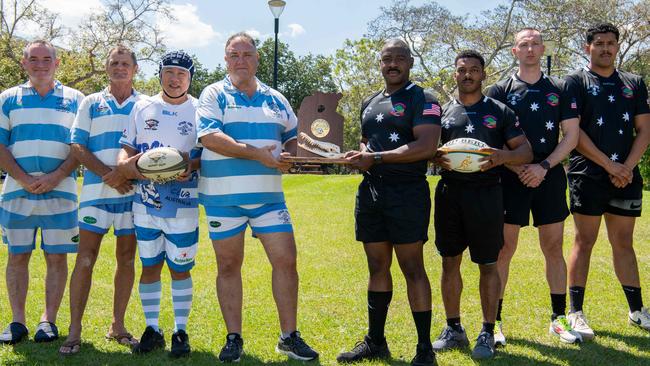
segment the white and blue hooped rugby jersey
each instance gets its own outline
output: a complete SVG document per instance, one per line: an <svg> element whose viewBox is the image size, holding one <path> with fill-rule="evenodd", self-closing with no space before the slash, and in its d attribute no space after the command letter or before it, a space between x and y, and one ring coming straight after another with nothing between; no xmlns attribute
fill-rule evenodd
<svg viewBox="0 0 650 366"><path fill-rule="evenodd" d="M54 87L45 97L41 97L32 86L30 82L13 87L0 94L0 143L8 148L19 166L27 173L34 176L40 176L54 171L67 159L69 152L70 129L73 124L77 110L84 96L81 92L63 85L56 80ZM52 191L42 194L36 194L28 193L12 176L7 176L2 188L2 193L0 200L5 201L20 197L36 200L50 198L60 198L76 201L77 197L76 188L75 171L62 180Z"/></svg>
<svg viewBox="0 0 650 366"><path fill-rule="evenodd" d="M197 110L198 138L215 132L224 133L239 142L249 144L256 147L275 145L274 156L279 156L285 143L297 137L297 119L288 101L282 94L257 80L257 92L250 98L244 93L235 88L227 76L225 79L209 86L202 92ZM282 187L281 172L277 169L268 168L258 161L228 157L204 148L201 158L201 176L199 182L199 199L204 206L234 206L285 202Z"/></svg>
<svg viewBox="0 0 650 366"><path fill-rule="evenodd" d="M117 157L121 147L120 139L129 122L129 117L134 105L137 101L147 97L133 90L132 95L123 102L120 105L107 88L100 92L89 95L82 101L71 131L71 143L79 144L85 147L92 153L104 164L109 167L115 167L117 163ZM86 168L80 200L80 207L104 204L118 204L131 202L133 198L133 191L123 194L104 183L102 177L87 169Z"/></svg>
<svg viewBox="0 0 650 366"><path fill-rule="evenodd" d="M120 143L141 152L158 147L173 147L181 151L190 153L190 158L196 158L200 156L200 150L196 145L196 127L194 119L196 108L197 99L191 96L185 103L178 105L167 104L159 94L150 98L142 100L136 103L132 112L130 121L121 138ZM181 218L198 217L198 200L197 195L198 175L195 170L188 182L181 182L173 181L162 184L154 183L150 181L138 181L133 202L133 214L149 215L166 218Z"/></svg>

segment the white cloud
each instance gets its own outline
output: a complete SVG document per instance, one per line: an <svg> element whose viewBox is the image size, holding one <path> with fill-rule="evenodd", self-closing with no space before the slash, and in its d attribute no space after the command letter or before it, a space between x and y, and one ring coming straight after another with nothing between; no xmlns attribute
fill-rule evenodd
<svg viewBox="0 0 650 366"><path fill-rule="evenodd" d="M251 28L244 31L246 33L255 39L261 39L263 36L261 32L253 28ZM264 38L266 38L265 36Z"/></svg>
<svg viewBox="0 0 650 366"><path fill-rule="evenodd" d="M305 33L305 30L303 26L299 24L295 23L287 24L287 28L289 28L289 37L294 38L301 35Z"/></svg>
<svg viewBox="0 0 650 366"><path fill-rule="evenodd" d="M222 37L220 33L216 32L211 25L201 21L197 12L198 8L195 5L189 4L170 4L171 12L176 19L172 21L161 17L157 19L157 25L162 30L165 44L169 47L174 48L194 48L207 46L213 41Z"/></svg>

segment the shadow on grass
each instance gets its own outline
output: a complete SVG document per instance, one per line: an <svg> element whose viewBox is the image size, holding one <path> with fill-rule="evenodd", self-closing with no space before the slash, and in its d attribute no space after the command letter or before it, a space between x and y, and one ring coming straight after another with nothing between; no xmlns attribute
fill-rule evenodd
<svg viewBox="0 0 650 366"><path fill-rule="evenodd" d="M27 341L14 346L3 346L13 348L13 352L20 357L20 361L10 363L14 365L110 365L135 365L139 366L186 365L214 365L220 363L217 357L213 352L193 351L190 356L178 359L169 357L169 350L157 350L145 355L133 355L127 347L119 351L111 351L96 349L92 343L82 343L80 353L73 355L63 356L58 353L58 349L62 345L63 339L50 343L35 343L31 341Z"/></svg>
<svg viewBox="0 0 650 366"><path fill-rule="evenodd" d="M551 345L543 344L526 339L513 337L507 340L511 344L532 349L543 355L547 355L551 358L564 361L570 365L615 365L619 366L630 365L650 365L650 357L640 355L636 354L632 351L622 351L609 346L605 346L596 341L590 341L579 345L568 347L558 347ZM644 348L647 347L648 339L643 337L635 336L628 336L604 331L598 333L598 337L609 337L623 341L629 346ZM538 364L555 365L558 363L535 360L518 355L504 355L503 359L513 364ZM514 358L522 358L521 363L510 360Z"/></svg>

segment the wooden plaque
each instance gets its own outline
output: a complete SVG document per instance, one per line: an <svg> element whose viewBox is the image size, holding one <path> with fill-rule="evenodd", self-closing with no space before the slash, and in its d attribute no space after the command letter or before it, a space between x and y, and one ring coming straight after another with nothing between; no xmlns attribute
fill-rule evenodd
<svg viewBox="0 0 650 366"><path fill-rule="evenodd" d="M345 164L346 160L342 158L343 132L344 117L337 112L338 101L343 97L341 93L329 93L317 92L303 99L298 114L298 126L297 130L298 140L297 158L286 159L287 161L298 162L330 163Z"/></svg>

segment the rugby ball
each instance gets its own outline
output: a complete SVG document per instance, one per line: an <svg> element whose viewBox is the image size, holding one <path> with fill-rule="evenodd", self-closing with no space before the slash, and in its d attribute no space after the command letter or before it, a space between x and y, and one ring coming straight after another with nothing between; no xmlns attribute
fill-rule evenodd
<svg viewBox="0 0 650 366"><path fill-rule="evenodd" d="M159 147L148 150L139 157L136 164L138 169L143 176L155 182L164 183L175 179L186 170L188 163L187 157L178 150L170 147Z"/></svg>
<svg viewBox="0 0 650 366"><path fill-rule="evenodd" d="M486 156L489 156L492 152L478 151L483 148L489 148L489 145L479 140L471 138L459 138L457 139L451 140L444 144L439 150L445 152L445 156L450 162L449 164L452 170L464 173L470 173L479 171L481 166L485 162L480 162L479 159Z"/></svg>

